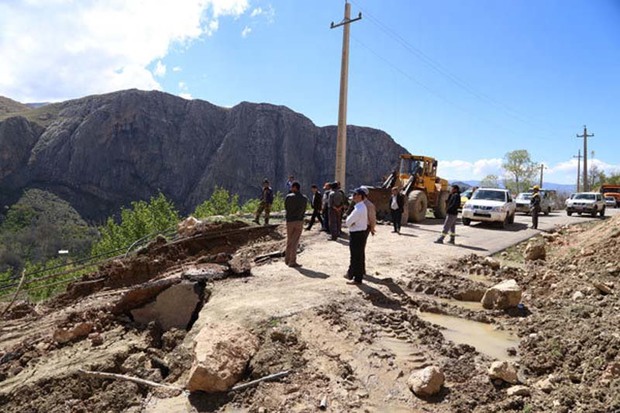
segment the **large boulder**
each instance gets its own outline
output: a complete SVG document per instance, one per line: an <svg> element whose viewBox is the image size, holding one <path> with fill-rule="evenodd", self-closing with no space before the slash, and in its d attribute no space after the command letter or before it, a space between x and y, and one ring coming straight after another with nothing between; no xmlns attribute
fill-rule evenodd
<svg viewBox="0 0 620 413"><path fill-rule="evenodd" d="M249 361L259 348L259 342L257 337L237 325L215 325L211 324L204 327L195 338L194 358L187 387L191 392L200 391L211 393L228 391L242 378Z"/></svg>
<svg viewBox="0 0 620 413"><path fill-rule="evenodd" d="M418 396L423 397L428 397L437 394L441 389L445 381L445 377L441 369L436 366L430 366L420 370L419 370L411 374L407 381L407 383L412 392Z"/></svg>
<svg viewBox="0 0 620 413"><path fill-rule="evenodd" d="M136 322L146 325L152 321L154 321L165 331L172 328L185 329L188 327L193 315L202 299L202 288L199 283L186 282L182 282L171 286L162 292L151 302L142 307L131 310L131 315Z"/></svg>
<svg viewBox="0 0 620 413"><path fill-rule="evenodd" d="M506 309L515 307L520 303L522 295L522 291L514 279L510 279L502 282L491 287L487 290L482 298L481 302L484 308L489 309Z"/></svg>
<svg viewBox="0 0 620 413"><path fill-rule="evenodd" d="M546 251L545 242L540 240L530 240L527 245L524 252L524 259L527 261L546 260Z"/></svg>
<svg viewBox="0 0 620 413"><path fill-rule="evenodd" d="M494 361L488 370L489 379L494 380L498 379L508 383L515 384L518 382L517 371L514 365L507 361Z"/></svg>

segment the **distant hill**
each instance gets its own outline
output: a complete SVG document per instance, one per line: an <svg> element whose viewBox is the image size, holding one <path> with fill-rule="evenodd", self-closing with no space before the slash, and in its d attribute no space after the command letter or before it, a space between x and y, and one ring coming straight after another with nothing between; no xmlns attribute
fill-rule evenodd
<svg viewBox="0 0 620 413"><path fill-rule="evenodd" d="M275 191L285 191L286 178L291 174L301 182L303 193L310 193L310 185L334 180L337 126L318 127L308 118L286 107L263 103L243 102L231 108L223 108L202 100L188 100L157 91L127 90L45 105L14 116L6 113L0 115L0 206L13 204L23 191L30 188L39 188L51 192L70 203L82 216L92 220L100 220L117 212L132 201L149 198L161 191L184 213L190 212L219 186L239 195L242 201L259 196L262 179L269 178ZM407 152L383 131L365 127L347 126L347 189L363 184L375 185L397 165L399 154ZM11 104L12 110L23 108Z"/></svg>
<svg viewBox="0 0 620 413"><path fill-rule="evenodd" d="M0 115L9 114L26 111L31 110L28 106L18 102L6 97L0 96Z"/></svg>

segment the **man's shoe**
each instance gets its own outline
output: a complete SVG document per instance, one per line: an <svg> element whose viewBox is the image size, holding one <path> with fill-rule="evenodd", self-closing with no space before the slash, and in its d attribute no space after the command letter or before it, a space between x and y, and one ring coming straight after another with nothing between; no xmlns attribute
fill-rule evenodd
<svg viewBox="0 0 620 413"><path fill-rule="evenodd" d="M439 244L443 244L443 238L441 237L439 238L438 239L434 241L434 243Z"/></svg>
<svg viewBox="0 0 620 413"><path fill-rule="evenodd" d="M292 268L297 268L302 267L302 265L297 263L295 263L287 265Z"/></svg>
<svg viewBox="0 0 620 413"><path fill-rule="evenodd" d="M454 238L450 238L450 240L446 243L450 244L455 245L455 240Z"/></svg>
<svg viewBox="0 0 620 413"><path fill-rule="evenodd" d="M362 284L362 281L359 281L352 279L348 281L347 280L346 284L351 285L358 285Z"/></svg>

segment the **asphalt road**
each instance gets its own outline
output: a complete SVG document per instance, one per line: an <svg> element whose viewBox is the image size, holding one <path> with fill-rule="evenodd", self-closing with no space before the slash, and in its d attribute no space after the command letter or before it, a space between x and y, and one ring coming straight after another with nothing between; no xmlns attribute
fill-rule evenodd
<svg viewBox="0 0 620 413"><path fill-rule="evenodd" d="M504 230L497 224L472 222L469 227L462 225L459 213L456 232L457 236L457 247L469 249L473 252L481 254L493 254L532 237L541 231L550 231L556 226L608 219L612 216L620 214L620 209L607 208L605 218L573 215L569 217L564 210L551 212L550 216L540 215L538 230L531 229L531 217L520 213L516 214L514 223ZM438 237L442 230L443 220L427 219L421 224L409 224L400 232L404 234L413 233L423 241L431 242Z"/></svg>

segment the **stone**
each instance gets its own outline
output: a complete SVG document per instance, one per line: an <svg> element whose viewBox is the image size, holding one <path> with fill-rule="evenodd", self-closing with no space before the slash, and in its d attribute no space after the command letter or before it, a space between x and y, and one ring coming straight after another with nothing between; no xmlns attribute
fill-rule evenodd
<svg viewBox="0 0 620 413"><path fill-rule="evenodd" d="M434 395L438 393L443 385L445 380L445 376L440 368L436 366L430 366L412 373L407 381L408 386L414 394L420 397L426 397Z"/></svg>
<svg viewBox="0 0 620 413"><path fill-rule="evenodd" d="M104 343L104 339L102 335L99 333L91 333L88 335L88 339L91 341L91 345L94 346L98 346L103 344Z"/></svg>
<svg viewBox="0 0 620 413"><path fill-rule="evenodd" d="M489 267L494 270L498 270L501 266L500 262L495 259L491 257L485 257L484 261L483 259L483 264Z"/></svg>
<svg viewBox="0 0 620 413"><path fill-rule="evenodd" d="M593 284L593 286L603 294L607 295L608 294L612 294L613 292L609 285L606 284L601 282L595 281L591 283Z"/></svg>
<svg viewBox="0 0 620 413"><path fill-rule="evenodd" d="M76 341L82 339L90 334L94 327L92 323L88 322L82 322L69 329L63 328L55 330L53 334L53 340L61 344L67 343L72 341Z"/></svg>
<svg viewBox="0 0 620 413"><path fill-rule="evenodd" d="M223 265L215 263L207 263L205 264L201 264L198 266L192 267L185 269L181 276L183 278L194 282L205 281L218 280L227 277L229 270L228 266Z"/></svg>
<svg viewBox="0 0 620 413"><path fill-rule="evenodd" d="M550 375L549 377L540 380L534 384L534 387L546 393L550 393L554 388L555 386L553 383L553 377Z"/></svg>
<svg viewBox="0 0 620 413"><path fill-rule="evenodd" d="M575 291L572 296L571 299L574 301L580 300L584 298L586 296L580 291Z"/></svg>
<svg viewBox="0 0 620 413"><path fill-rule="evenodd" d="M508 383L514 384L518 383L517 370L513 364L507 361L496 361L491 364L488 370L489 379L493 380L498 379Z"/></svg>
<svg viewBox="0 0 620 413"><path fill-rule="evenodd" d="M482 298L481 302L484 308L489 309L506 309L515 307L520 303L522 296L522 291L514 279L510 279L502 282L491 287L487 290Z"/></svg>
<svg viewBox="0 0 620 413"><path fill-rule="evenodd" d="M507 395L510 396L530 396L531 392L529 388L527 386L521 385L517 385L511 387L507 389Z"/></svg>
<svg viewBox="0 0 620 413"><path fill-rule="evenodd" d="M208 393L229 391L242 377L249 361L259 348L259 342L258 338L241 327L233 324L209 324L204 327L194 339L194 361L191 367L187 387L190 392L203 391Z"/></svg>
<svg viewBox="0 0 620 413"><path fill-rule="evenodd" d="M201 301L201 293L199 284L188 282L181 282L170 287L159 294L154 301L149 303L142 307L131 310L131 314L134 320L139 323L145 325L153 321L163 330L166 331L172 328L185 329L187 328L198 305Z"/></svg>
<svg viewBox="0 0 620 413"><path fill-rule="evenodd" d="M167 289L171 286L180 282L180 278L167 278L161 280L153 281L134 286L121 297L112 310L113 314L120 314L129 310L141 307L152 301L163 291Z"/></svg>
<svg viewBox="0 0 620 413"><path fill-rule="evenodd" d="M546 250L545 243L540 241L530 240L527 245L524 252L524 257L526 261L546 260Z"/></svg>
<svg viewBox="0 0 620 413"><path fill-rule="evenodd" d="M453 297L457 300L462 301L480 302L485 293L485 289L468 289L457 292Z"/></svg>

